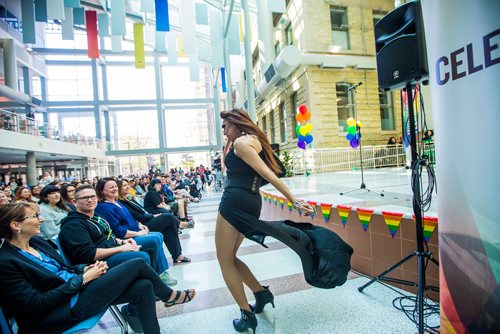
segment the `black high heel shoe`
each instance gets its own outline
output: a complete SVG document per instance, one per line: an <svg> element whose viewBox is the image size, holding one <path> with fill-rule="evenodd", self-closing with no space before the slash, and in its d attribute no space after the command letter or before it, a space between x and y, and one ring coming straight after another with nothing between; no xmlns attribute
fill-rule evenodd
<svg viewBox="0 0 500 334"><path fill-rule="evenodd" d="M270 291L268 286L263 286L264 290L254 293L255 299L255 303L252 307L255 313L258 314L262 312L265 306L270 302L274 309L275 308L274 301L274 296L271 291Z"/></svg>
<svg viewBox="0 0 500 334"><path fill-rule="evenodd" d="M243 332L247 330L248 329L252 329L253 333L254 334L257 326L257 320L254 312L244 310L240 309L241 311L241 318L239 319L234 319L233 321L233 325L234 329L238 332Z"/></svg>

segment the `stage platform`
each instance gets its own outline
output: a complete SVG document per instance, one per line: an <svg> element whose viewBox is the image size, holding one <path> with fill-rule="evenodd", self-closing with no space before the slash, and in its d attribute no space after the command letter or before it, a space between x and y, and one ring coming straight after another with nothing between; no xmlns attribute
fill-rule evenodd
<svg viewBox="0 0 500 334"><path fill-rule="evenodd" d="M361 171L349 171L315 174L308 176L296 176L282 179L298 198L319 203L328 203L334 206L341 205L350 206L354 209L359 208L375 209L374 213L385 211L403 213L403 218L411 218L413 214L412 202L411 179L411 171L401 167L381 168L365 170L364 175L365 186L369 189L385 195L381 196L373 192L360 189L344 195L339 193L360 188L361 182ZM428 216L437 217L437 195L434 191L429 211L424 214ZM278 194L271 184L261 187L261 191ZM424 172L422 179L423 190L427 188L427 176Z"/></svg>

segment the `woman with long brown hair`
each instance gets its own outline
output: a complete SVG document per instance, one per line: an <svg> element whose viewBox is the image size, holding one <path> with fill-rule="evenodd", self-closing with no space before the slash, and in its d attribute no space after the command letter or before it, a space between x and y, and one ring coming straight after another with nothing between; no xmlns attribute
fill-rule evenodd
<svg viewBox="0 0 500 334"><path fill-rule="evenodd" d="M257 325L256 313L261 313L265 305L270 303L274 306L274 297L269 288L261 285L249 269L236 255L242 241L246 237L263 245L266 234L259 230L258 226L264 224L259 218L261 207L261 198L258 190L264 180L269 182L299 209L307 215L314 212L314 208L308 204L296 199L289 189L277 176L281 171L280 166L276 160L269 142L264 132L253 122L245 111L238 109L221 112L224 134L228 138L224 152L224 162L227 172L227 181L219 208L219 213L217 217L215 237L217 256L225 282L241 311L241 318L233 320L233 326L239 333L251 328L254 332ZM243 283L251 289L255 296L256 303L250 306L245 295Z"/></svg>

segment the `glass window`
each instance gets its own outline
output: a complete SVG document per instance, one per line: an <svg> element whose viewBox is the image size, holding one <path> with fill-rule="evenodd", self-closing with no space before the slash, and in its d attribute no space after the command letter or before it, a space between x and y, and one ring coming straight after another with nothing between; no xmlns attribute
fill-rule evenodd
<svg viewBox="0 0 500 334"><path fill-rule="evenodd" d="M281 142L283 143L287 141L287 131L286 133L287 121L285 105L284 103L281 103L279 107L279 118Z"/></svg>
<svg viewBox="0 0 500 334"><path fill-rule="evenodd" d="M297 121L295 117L298 110L298 99L297 94L295 91L291 96L290 101L291 105L291 109L290 116L292 128L292 137L293 139L297 138L296 128L297 126Z"/></svg>
<svg viewBox="0 0 500 334"><path fill-rule="evenodd" d="M156 110L142 110L138 111L116 111L117 132L115 134L118 138L118 145L117 149L124 150L138 149L157 148L159 147L158 129L158 119Z"/></svg>
<svg viewBox="0 0 500 334"><path fill-rule="evenodd" d="M200 80L195 82L190 81L190 70L188 66L161 66L162 73L163 95L164 99L182 99L205 98L210 97L211 93L210 84L210 71L206 68L200 66Z"/></svg>
<svg viewBox="0 0 500 334"><path fill-rule="evenodd" d="M108 65L106 69L107 73L108 99L113 100L153 99L156 99L156 92L154 68L153 66L148 66L144 69L137 69L132 65L128 66Z"/></svg>
<svg viewBox="0 0 500 334"><path fill-rule="evenodd" d="M354 117L353 91L349 91L348 89L351 85L350 83L342 82L336 84L336 93L337 109L339 124L339 131L346 131L347 125L347 119L350 117Z"/></svg>
<svg viewBox="0 0 500 334"><path fill-rule="evenodd" d="M293 44L293 37L292 24L290 23L285 29L285 43L286 45L290 45Z"/></svg>
<svg viewBox="0 0 500 334"><path fill-rule="evenodd" d="M275 143L275 134L276 130L275 129L274 114L274 110L272 110L269 115L270 131L270 143Z"/></svg>
<svg viewBox="0 0 500 334"><path fill-rule="evenodd" d="M347 8L343 7L331 6L330 9L331 26L333 42L333 46L339 47L339 49L348 50L350 49L349 30L347 14Z"/></svg>
<svg viewBox="0 0 500 334"><path fill-rule="evenodd" d="M267 136L267 118L265 114L262 118L262 129Z"/></svg>
<svg viewBox="0 0 500 334"><path fill-rule="evenodd" d="M386 12L376 11L378 12L373 12L372 16L373 18L373 25L375 28L375 25L388 13Z"/></svg>
<svg viewBox="0 0 500 334"><path fill-rule="evenodd" d="M213 113L211 109L201 109L167 109L165 112L165 129L167 138L166 140L168 148L179 147L203 146L212 144L215 142L213 124Z"/></svg>
<svg viewBox="0 0 500 334"><path fill-rule="evenodd" d="M48 101L86 101L94 99L93 92L91 66L63 66L49 65L47 68L48 75L47 86Z"/></svg>
<svg viewBox="0 0 500 334"><path fill-rule="evenodd" d="M381 118L381 130L395 130L395 124L393 104L392 93L383 91L384 90L379 89L380 116Z"/></svg>

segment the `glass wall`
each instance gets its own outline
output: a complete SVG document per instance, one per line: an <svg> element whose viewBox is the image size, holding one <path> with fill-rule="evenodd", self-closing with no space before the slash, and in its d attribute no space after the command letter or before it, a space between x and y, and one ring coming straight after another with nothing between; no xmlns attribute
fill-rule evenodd
<svg viewBox="0 0 500 334"><path fill-rule="evenodd" d="M86 101L93 100L92 72L90 65L84 65L56 66L47 66L48 79L47 85L48 101Z"/></svg>
<svg viewBox="0 0 500 334"><path fill-rule="evenodd" d="M156 110L135 110L133 111L116 111L116 124L111 125L116 131L118 147L115 149L124 150L157 148L159 148L158 123L157 113Z"/></svg>
<svg viewBox="0 0 500 334"><path fill-rule="evenodd" d="M216 143L213 133L213 121L212 123L213 114L210 109L167 109L165 112L165 124L167 139L167 146L170 148L179 147L202 146Z"/></svg>

